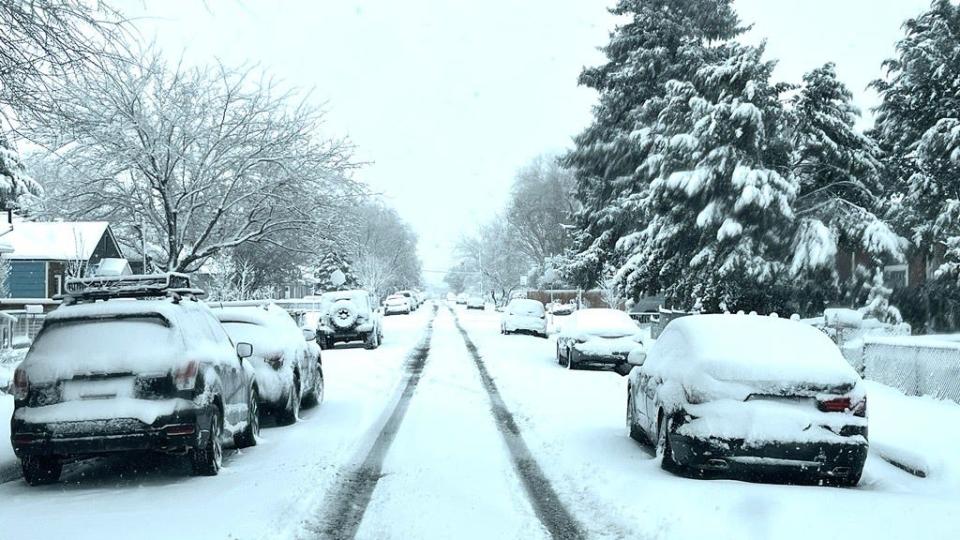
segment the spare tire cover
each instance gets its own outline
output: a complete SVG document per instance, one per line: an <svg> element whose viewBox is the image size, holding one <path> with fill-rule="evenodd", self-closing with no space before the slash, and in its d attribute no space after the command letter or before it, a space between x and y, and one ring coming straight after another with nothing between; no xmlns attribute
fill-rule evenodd
<svg viewBox="0 0 960 540"><path fill-rule="evenodd" d="M355 305L348 300L339 300L333 304L330 310L330 317L333 325L343 329L351 327L356 322L358 315L358 311Z"/></svg>

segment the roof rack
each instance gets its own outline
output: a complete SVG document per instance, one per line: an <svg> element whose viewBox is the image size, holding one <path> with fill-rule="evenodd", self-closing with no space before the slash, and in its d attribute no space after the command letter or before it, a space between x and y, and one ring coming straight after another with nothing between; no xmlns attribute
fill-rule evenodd
<svg viewBox="0 0 960 540"><path fill-rule="evenodd" d="M184 296L198 298L206 295L203 290L191 287L189 275L177 273L162 273L162 274L107 276L80 278L67 278L65 285L65 293L61 296L67 304L92 301L125 298L141 298L172 297L177 301Z"/></svg>

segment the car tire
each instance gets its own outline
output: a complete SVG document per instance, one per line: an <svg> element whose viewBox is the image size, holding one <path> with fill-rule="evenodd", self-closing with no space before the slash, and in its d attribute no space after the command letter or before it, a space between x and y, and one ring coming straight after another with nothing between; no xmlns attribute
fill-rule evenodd
<svg viewBox="0 0 960 540"><path fill-rule="evenodd" d="M322 368L318 366L318 370L314 380L313 388L311 390L308 397L309 405L311 407L319 406L322 402L324 397L324 380Z"/></svg>
<svg viewBox="0 0 960 540"><path fill-rule="evenodd" d="M333 337L332 336L326 338L326 349L331 350L335 348L335 343L336 343Z"/></svg>
<svg viewBox="0 0 960 540"><path fill-rule="evenodd" d="M560 352L560 345L558 341L556 348L556 356L558 365L562 366L564 365L561 353Z"/></svg>
<svg viewBox="0 0 960 540"><path fill-rule="evenodd" d="M256 446L260 431L259 393L255 387L251 388L248 404L248 420L245 429L234 437L234 442L237 448L244 448Z"/></svg>
<svg viewBox="0 0 960 540"><path fill-rule="evenodd" d="M377 349L380 345L379 336L375 331L370 333L365 341L365 349L370 350Z"/></svg>
<svg viewBox="0 0 960 540"><path fill-rule="evenodd" d="M21 468L23 477L27 484L31 486L36 486L50 484L57 482L60 478L62 471L62 464L58 457L46 456L26 456L21 459Z"/></svg>
<svg viewBox="0 0 960 540"><path fill-rule="evenodd" d="M648 442L643 432L636 423L634 416L634 405L631 388L628 387L627 407L626 416L626 422L630 438L642 444Z"/></svg>
<svg viewBox="0 0 960 540"><path fill-rule="evenodd" d="M281 425L291 425L297 422L302 402L302 397L300 385L300 378L298 373L295 373L292 387L286 403L283 408L277 416L277 422Z"/></svg>
<svg viewBox="0 0 960 540"><path fill-rule="evenodd" d="M574 360L575 356L575 351L571 348L567 350L566 359L566 366L568 370L574 370L578 369L576 361Z"/></svg>
<svg viewBox="0 0 960 540"><path fill-rule="evenodd" d="M193 474L199 476L216 476L219 472L222 466L222 460L223 452L221 436L222 436L222 414L217 407L211 417L208 439L205 445L201 448L194 448L190 453Z"/></svg>
<svg viewBox="0 0 960 540"><path fill-rule="evenodd" d="M658 433L656 449L656 455L660 460L661 468L666 471L677 474L681 473L682 467L674 458L670 444L669 432L670 424L667 415L661 412L658 424Z"/></svg>

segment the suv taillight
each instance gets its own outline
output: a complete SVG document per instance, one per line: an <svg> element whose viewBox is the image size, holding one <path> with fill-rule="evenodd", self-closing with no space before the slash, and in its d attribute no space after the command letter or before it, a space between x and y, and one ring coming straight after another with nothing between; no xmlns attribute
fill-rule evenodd
<svg viewBox="0 0 960 540"><path fill-rule="evenodd" d="M14 399L18 401L24 401L27 399L29 392L29 381L26 372L22 367L19 367L15 370L12 387Z"/></svg>
<svg viewBox="0 0 960 540"><path fill-rule="evenodd" d="M819 401L818 406L819 409L824 412L844 412L851 409L851 399L848 397L838 397Z"/></svg>
<svg viewBox="0 0 960 540"><path fill-rule="evenodd" d="M199 365L197 361L192 360L172 372L172 376L175 388L178 390L191 390L195 388Z"/></svg>

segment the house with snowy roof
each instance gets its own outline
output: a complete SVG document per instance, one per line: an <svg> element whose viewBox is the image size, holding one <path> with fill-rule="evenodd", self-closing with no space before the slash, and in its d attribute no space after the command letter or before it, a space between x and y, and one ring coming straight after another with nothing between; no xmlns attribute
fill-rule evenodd
<svg viewBox="0 0 960 540"><path fill-rule="evenodd" d="M50 298L62 292L64 280L69 276L85 275L87 269L105 259L123 259L123 253L108 222L36 222L14 221L12 230L2 237L11 250L2 256L9 261L10 269L7 281L7 296L11 298Z"/></svg>

